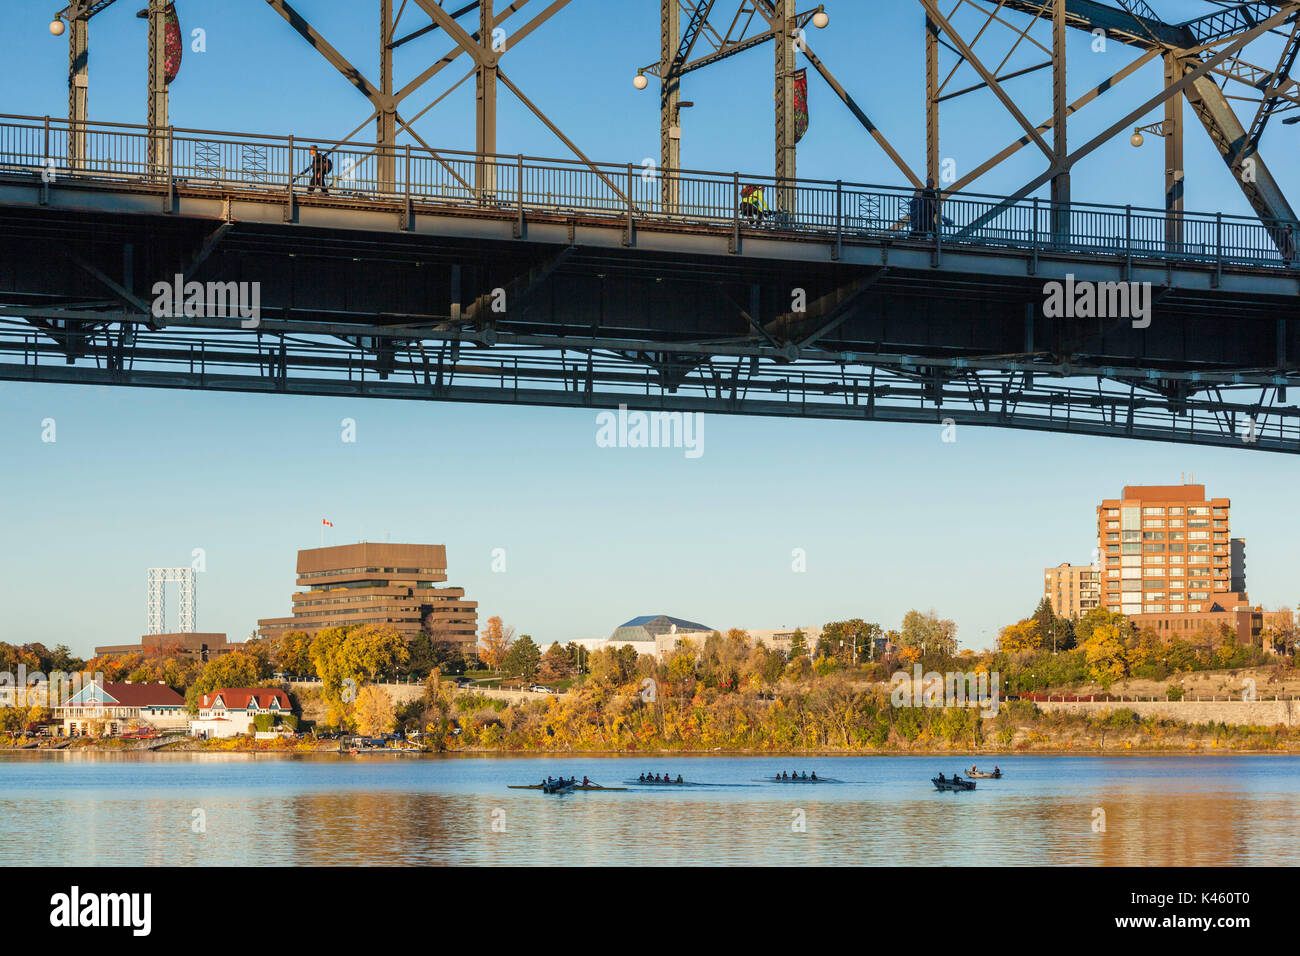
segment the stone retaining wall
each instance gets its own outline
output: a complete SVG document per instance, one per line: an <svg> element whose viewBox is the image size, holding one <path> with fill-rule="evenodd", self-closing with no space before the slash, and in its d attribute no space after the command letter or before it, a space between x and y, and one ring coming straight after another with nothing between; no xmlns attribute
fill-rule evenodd
<svg viewBox="0 0 1300 956"><path fill-rule="evenodd" d="M1037 708L1046 713L1060 712L1093 716L1105 715L1117 710L1128 709L1143 717L1156 717L1191 724L1221 723L1231 725L1274 726L1300 726L1300 702L1294 699L1245 701L1226 699L1217 701L1036 701Z"/></svg>

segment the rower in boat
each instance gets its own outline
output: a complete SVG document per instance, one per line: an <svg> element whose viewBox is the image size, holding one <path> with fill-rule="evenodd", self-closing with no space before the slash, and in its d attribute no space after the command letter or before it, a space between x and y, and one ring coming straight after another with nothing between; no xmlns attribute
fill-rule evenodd
<svg viewBox="0 0 1300 956"><path fill-rule="evenodd" d="M685 783L681 775L679 774L676 779L676 783L681 784Z"/></svg>
<svg viewBox="0 0 1300 956"><path fill-rule="evenodd" d="M815 781L817 780L817 776L815 772L815 771L811 773L811 778L814 782Z"/></svg>

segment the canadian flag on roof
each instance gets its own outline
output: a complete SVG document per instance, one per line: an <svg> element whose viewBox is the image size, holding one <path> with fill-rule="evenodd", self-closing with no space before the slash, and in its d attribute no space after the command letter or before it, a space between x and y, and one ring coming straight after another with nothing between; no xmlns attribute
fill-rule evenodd
<svg viewBox="0 0 1300 956"><path fill-rule="evenodd" d="M321 523L325 526L334 527L333 523L327 519L323 519Z"/></svg>

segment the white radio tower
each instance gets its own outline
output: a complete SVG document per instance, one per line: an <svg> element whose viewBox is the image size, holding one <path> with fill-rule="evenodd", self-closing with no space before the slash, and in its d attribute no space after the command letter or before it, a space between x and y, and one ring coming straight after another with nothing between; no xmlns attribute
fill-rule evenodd
<svg viewBox="0 0 1300 956"><path fill-rule="evenodd" d="M195 633L196 603L195 595L196 585L196 571L191 567L176 568L148 568L148 634L166 634L165 585L173 582L178 584L179 616L177 633Z"/></svg>

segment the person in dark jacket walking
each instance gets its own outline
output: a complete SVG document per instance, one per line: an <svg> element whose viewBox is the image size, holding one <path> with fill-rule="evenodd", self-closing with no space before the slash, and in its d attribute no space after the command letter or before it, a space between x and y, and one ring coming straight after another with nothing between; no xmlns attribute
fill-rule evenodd
<svg viewBox="0 0 1300 956"><path fill-rule="evenodd" d="M314 143L310 148L310 179L307 192L311 193L315 188L320 188L322 195L328 195L327 178L332 170L332 161L324 154L318 151L318 147Z"/></svg>

